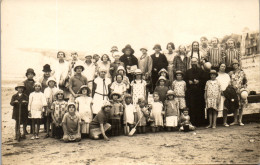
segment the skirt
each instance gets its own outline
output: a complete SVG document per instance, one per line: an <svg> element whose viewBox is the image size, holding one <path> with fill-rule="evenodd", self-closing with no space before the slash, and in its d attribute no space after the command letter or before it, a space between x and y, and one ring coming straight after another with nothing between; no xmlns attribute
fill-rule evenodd
<svg viewBox="0 0 260 165"><path fill-rule="evenodd" d="M33 119L41 119L42 117L42 111L36 110L31 110L31 117L28 118Z"/></svg>
<svg viewBox="0 0 260 165"><path fill-rule="evenodd" d="M170 117L166 117L166 127L177 127L178 125L178 117L176 116L168 116Z"/></svg>
<svg viewBox="0 0 260 165"><path fill-rule="evenodd" d="M111 136L116 136L120 135L121 131L121 120L119 119L110 119L111 129Z"/></svg>

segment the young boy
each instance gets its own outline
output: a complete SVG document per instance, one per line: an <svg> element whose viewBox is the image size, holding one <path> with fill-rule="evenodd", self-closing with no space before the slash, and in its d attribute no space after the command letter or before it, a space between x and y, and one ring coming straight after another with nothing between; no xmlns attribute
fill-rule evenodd
<svg viewBox="0 0 260 165"><path fill-rule="evenodd" d="M125 135L128 135L130 131L134 126L135 122L137 118L136 110L134 105L132 103L132 96L129 94L125 94L125 98L123 99L125 99L124 110L124 126L125 124L124 131ZM130 130L129 128L130 126Z"/></svg>
<svg viewBox="0 0 260 165"><path fill-rule="evenodd" d="M10 105L13 106L13 110L12 119L16 120L15 121L15 140L20 139L20 128L20 124L23 124L23 134L21 137L23 138L27 137L25 136L27 123L26 122L28 118L28 111L27 107L29 98L28 97L28 96L23 93L25 89L25 87L23 83L19 83L15 88L15 89L17 92L17 93L13 95L11 100ZM19 108L21 108L20 111L19 113Z"/></svg>

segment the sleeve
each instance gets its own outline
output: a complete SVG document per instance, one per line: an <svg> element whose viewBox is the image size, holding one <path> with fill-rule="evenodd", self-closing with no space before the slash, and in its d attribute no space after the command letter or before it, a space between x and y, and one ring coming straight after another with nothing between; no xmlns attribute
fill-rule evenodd
<svg viewBox="0 0 260 165"><path fill-rule="evenodd" d="M208 88L209 81L207 81L205 86L205 90L209 89Z"/></svg>
<svg viewBox="0 0 260 165"><path fill-rule="evenodd" d="M14 106L15 96L14 94L11 99L10 105Z"/></svg>
<svg viewBox="0 0 260 165"><path fill-rule="evenodd" d="M168 65L168 62L166 57L163 53L163 63L165 67L162 67L166 69L167 69Z"/></svg>
<svg viewBox="0 0 260 165"><path fill-rule="evenodd" d="M110 87L113 91L115 88L115 83L113 82Z"/></svg>
<svg viewBox="0 0 260 165"><path fill-rule="evenodd" d="M72 89L73 83L73 78L72 76L69 80L69 87L71 87Z"/></svg>
<svg viewBox="0 0 260 165"><path fill-rule="evenodd" d="M130 85L132 87L134 85L134 81L132 81Z"/></svg>
<svg viewBox="0 0 260 165"><path fill-rule="evenodd" d="M148 73L151 74L152 69L153 65L152 67L153 61L152 59L149 55L148 58Z"/></svg>
<svg viewBox="0 0 260 165"><path fill-rule="evenodd" d="M43 93L42 92L42 96L41 97L43 106L47 106L47 102L45 97Z"/></svg>
<svg viewBox="0 0 260 165"><path fill-rule="evenodd" d="M79 98L78 96L75 100L75 103L78 104L79 102Z"/></svg>
<svg viewBox="0 0 260 165"><path fill-rule="evenodd" d="M97 114L97 120L99 123L100 124L104 124L104 116L99 114Z"/></svg>
<svg viewBox="0 0 260 165"><path fill-rule="evenodd" d="M29 111L31 111L31 106L33 99L33 94L32 92L29 96L28 110Z"/></svg>

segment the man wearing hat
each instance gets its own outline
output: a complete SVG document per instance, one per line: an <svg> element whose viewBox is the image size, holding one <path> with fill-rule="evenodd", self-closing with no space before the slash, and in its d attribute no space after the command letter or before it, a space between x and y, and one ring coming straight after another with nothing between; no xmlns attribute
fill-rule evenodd
<svg viewBox="0 0 260 165"><path fill-rule="evenodd" d="M168 65L168 62L166 56L160 52L162 50L160 45L158 44L156 44L153 49L155 52L155 53L151 55L152 61L152 78L153 90L155 89L157 80L158 80L159 76L159 71L163 68L167 69Z"/></svg>
<svg viewBox="0 0 260 165"><path fill-rule="evenodd" d="M111 63L114 62L115 58L114 60L115 57L114 56L117 51L118 53L118 47L116 46L112 46L111 51L110 49L111 54L110 55Z"/></svg>
<svg viewBox="0 0 260 165"><path fill-rule="evenodd" d="M130 82L133 80L133 72L134 72L136 68L137 70L138 63L138 59L132 54L134 54L134 50L132 49L131 45L127 44L129 45L124 46L126 47L122 49L123 54L124 53L120 58L119 60L124 63L124 64L126 71L126 76L129 78Z"/></svg>
<svg viewBox="0 0 260 165"><path fill-rule="evenodd" d="M50 65L49 64L45 64L43 67L43 71L42 69L43 73L43 74L38 80L38 82L40 82L42 86L42 92L44 92L45 88L49 87L48 86L46 83L48 79L51 75L52 70L51 69Z"/></svg>
<svg viewBox="0 0 260 165"><path fill-rule="evenodd" d="M71 77L69 81L69 90L71 94L70 99L71 102L73 102L78 95L77 93L82 85L87 85L88 83L88 81L86 77L82 75L82 71L84 71L84 67L83 64L79 63L77 63L74 67L74 72L75 72L74 76Z"/></svg>
<svg viewBox="0 0 260 165"><path fill-rule="evenodd" d="M150 82L152 67L152 59L147 53L148 50L147 47L142 47L140 50L142 53L141 57L138 60L138 68L141 69L142 72L144 76L144 79L148 82Z"/></svg>
<svg viewBox="0 0 260 165"><path fill-rule="evenodd" d="M82 75L86 77L88 81L88 84L87 84L90 89L92 90L93 84L93 80L94 80L97 73L95 72L97 72L97 68L96 66L92 61L92 55L86 55L85 57L85 61L83 65L85 69L84 70L82 73Z"/></svg>

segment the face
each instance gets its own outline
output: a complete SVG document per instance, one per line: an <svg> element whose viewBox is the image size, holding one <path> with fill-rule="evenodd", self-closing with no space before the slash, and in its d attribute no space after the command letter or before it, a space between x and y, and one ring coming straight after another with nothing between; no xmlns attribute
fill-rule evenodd
<svg viewBox="0 0 260 165"><path fill-rule="evenodd" d="M238 64L233 64L233 69L236 69L240 66Z"/></svg>
<svg viewBox="0 0 260 165"><path fill-rule="evenodd" d="M172 95L170 95L168 96L169 100L173 100L174 98L174 96Z"/></svg>
<svg viewBox="0 0 260 165"><path fill-rule="evenodd" d="M82 90L82 94L85 95L87 95L88 91L86 88L83 88Z"/></svg>
<svg viewBox="0 0 260 165"><path fill-rule="evenodd" d="M108 106L104 108L104 111L107 113L109 113L111 109L111 108L112 107Z"/></svg>
<svg viewBox="0 0 260 165"><path fill-rule="evenodd" d="M160 80L159 83L161 86L164 86L165 84L164 80Z"/></svg>
<svg viewBox="0 0 260 165"><path fill-rule="evenodd" d="M229 49L230 48L234 48L234 42L233 41L229 41L228 44Z"/></svg>
<svg viewBox="0 0 260 165"><path fill-rule="evenodd" d="M123 70L119 70L118 73L122 75L124 74L124 71Z"/></svg>
<svg viewBox="0 0 260 165"><path fill-rule="evenodd" d="M177 74L176 76L177 80L182 80L182 75L181 74Z"/></svg>
<svg viewBox="0 0 260 165"><path fill-rule="evenodd" d="M198 50L199 46L199 44L195 42L193 45L193 50L196 51Z"/></svg>
<svg viewBox="0 0 260 165"><path fill-rule="evenodd" d="M76 69L76 73L81 73L83 71L82 67L77 67Z"/></svg>
<svg viewBox="0 0 260 165"><path fill-rule="evenodd" d="M126 55L130 55L131 54L131 50L130 49L126 49L125 52Z"/></svg>
<svg viewBox="0 0 260 165"><path fill-rule="evenodd" d="M201 39L201 44L204 45L208 44L206 43L209 41L204 38Z"/></svg>
<svg viewBox="0 0 260 165"><path fill-rule="evenodd" d="M120 57L119 55L115 55L114 57L115 61L119 61Z"/></svg>
<svg viewBox="0 0 260 165"><path fill-rule="evenodd" d="M74 54L71 54L73 60L77 60L78 54L76 53L72 53Z"/></svg>
<svg viewBox="0 0 260 165"><path fill-rule="evenodd" d="M158 48L156 48L154 49L155 53L159 53L160 51L160 49Z"/></svg>
<svg viewBox="0 0 260 165"><path fill-rule="evenodd" d="M212 80L215 80L216 79L216 75L215 74L211 74L210 76Z"/></svg>
<svg viewBox="0 0 260 165"><path fill-rule="evenodd" d="M62 93L58 93L57 96L58 100L63 100L64 95Z"/></svg>
<svg viewBox="0 0 260 165"><path fill-rule="evenodd" d="M139 104L139 105L142 109L145 105L145 101L141 101Z"/></svg>
<svg viewBox="0 0 260 165"><path fill-rule="evenodd" d="M159 75L166 77L167 75L167 73L165 72L161 72L161 74Z"/></svg>
<svg viewBox="0 0 260 165"><path fill-rule="evenodd" d="M140 80L142 76L143 75L139 74L137 76L136 74L136 79L139 80Z"/></svg>
<svg viewBox="0 0 260 165"><path fill-rule="evenodd" d="M218 42L219 41L215 38L213 38L212 40L212 44L215 48L217 46Z"/></svg>
<svg viewBox="0 0 260 165"><path fill-rule="evenodd" d="M74 114L75 112L75 106L74 105L70 105L68 109L68 110L70 114Z"/></svg>
<svg viewBox="0 0 260 165"><path fill-rule="evenodd" d="M24 88L22 87L18 87L17 89L18 93L22 93L24 90Z"/></svg>
<svg viewBox="0 0 260 165"><path fill-rule="evenodd" d="M186 49L185 46L181 46L180 45L179 50L181 54L185 54Z"/></svg>
<svg viewBox="0 0 260 165"><path fill-rule="evenodd" d="M226 66L225 64L221 64L219 68L219 71L224 72L225 72Z"/></svg>
<svg viewBox="0 0 260 165"><path fill-rule="evenodd" d="M40 85L36 85L34 89L35 89L36 92L39 92L41 90L41 86Z"/></svg>
<svg viewBox="0 0 260 165"><path fill-rule="evenodd" d="M131 97L127 97L125 100L126 104L130 104L132 100L132 98Z"/></svg>
<svg viewBox="0 0 260 165"><path fill-rule="evenodd" d="M28 73L27 76L28 79L33 79L34 75L33 73Z"/></svg>
<svg viewBox="0 0 260 165"><path fill-rule="evenodd" d="M118 75L117 75L116 79L118 83L121 83L122 81L122 76Z"/></svg>
<svg viewBox="0 0 260 165"><path fill-rule="evenodd" d="M105 78L106 72L105 71L101 71L100 73L100 77L103 78Z"/></svg>
<svg viewBox="0 0 260 165"><path fill-rule="evenodd" d="M99 55L95 55L94 58L96 61L99 61L100 57Z"/></svg>
<svg viewBox="0 0 260 165"><path fill-rule="evenodd" d="M113 95L112 98L113 100L117 100L118 99L118 95Z"/></svg>
<svg viewBox="0 0 260 165"><path fill-rule="evenodd" d="M172 51L173 51L173 49L171 45L169 43L167 46L167 50Z"/></svg>
<svg viewBox="0 0 260 165"><path fill-rule="evenodd" d="M148 53L147 52L147 50L145 49L141 49L141 52L144 54Z"/></svg>
<svg viewBox="0 0 260 165"><path fill-rule="evenodd" d="M86 58L85 56L86 62L91 62L92 58L91 56L87 56Z"/></svg>
<svg viewBox="0 0 260 165"><path fill-rule="evenodd" d="M48 85L52 88L55 86L55 82L53 81L49 81Z"/></svg>
<svg viewBox="0 0 260 165"><path fill-rule="evenodd" d="M153 97L155 102L158 101L159 101L159 95L158 94L154 94Z"/></svg>
<svg viewBox="0 0 260 165"><path fill-rule="evenodd" d="M50 72L44 72L44 76L46 77L50 77Z"/></svg>
<svg viewBox="0 0 260 165"><path fill-rule="evenodd" d="M59 60L63 60L65 56L62 52L59 52L57 56Z"/></svg>
<svg viewBox="0 0 260 165"><path fill-rule="evenodd" d="M103 62L107 62L108 61L108 57L109 56L105 55L103 57Z"/></svg>
<svg viewBox="0 0 260 165"><path fill-rule="evenodd" d="M188 115L188 111L183 111L183 115L186 116Z"/></svg>

